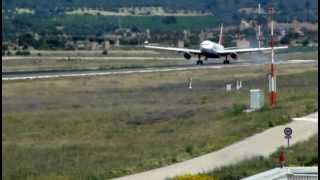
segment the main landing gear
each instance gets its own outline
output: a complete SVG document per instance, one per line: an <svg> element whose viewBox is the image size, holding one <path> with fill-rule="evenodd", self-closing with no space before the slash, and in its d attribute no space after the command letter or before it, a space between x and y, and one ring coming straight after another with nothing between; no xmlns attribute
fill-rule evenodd
<svg viewBox="0 0 320 180"><path fill-rule="evenodd" d="M223 64L230 64L230 60L229 62L228 57L227 55L226 58L223 62Z"/></svg>
<svg viewBox="0 0 320 180"><path fill-rule="evenodd" d="M201 59L201 55L198 55L198 59L196 63L198 65L203 65L203 61Z"/></svg>

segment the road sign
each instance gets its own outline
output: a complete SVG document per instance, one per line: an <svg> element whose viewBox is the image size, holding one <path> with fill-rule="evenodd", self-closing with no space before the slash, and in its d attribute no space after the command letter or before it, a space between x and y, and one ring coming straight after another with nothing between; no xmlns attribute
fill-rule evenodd
<svg viewBox="0 0 320 180"><path fill-rule="evenodd" d="M292 130L290 127L286 127L284 130L285 137L287 140L288 148L290 145L289 141L292 137L291 136L293 131Z"/></svg>
<svg viewBox="0 0 320 180"><path fill-rule="evenodd" d="M290 127L286 127L284 130L284 134L287 136L291 136L292 134L292 129Z"/></svg>
<svg viewBox="0 0 320 180"><path fill-rule="evenodd" d="M286 134L285 138L287 139L291 139L293 137L289 135L288 137Z"/></svg>

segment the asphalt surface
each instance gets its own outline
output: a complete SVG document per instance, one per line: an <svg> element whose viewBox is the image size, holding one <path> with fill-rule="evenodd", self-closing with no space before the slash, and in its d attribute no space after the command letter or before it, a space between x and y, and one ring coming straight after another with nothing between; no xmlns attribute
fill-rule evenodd
<svg viewBox="0 0 320 180"><path fill-rule="evenodd" d="M68 56L70 57L62 56L46 56L45 59L48 60L180 60L183 58L173 57L132 57L133 56L127 57L100 57L94 56L90 57L74 56ZM11 56L9 57L4 57L1 59L6 61L11 60L22 60L20 61L27 60L41 60L44 58L40 56L25 57L17 56Z"/></svg>
<svg viewBox="0 0 320 180"><path fill-rule="evenodd" d="M108 75L128 74L139 73L165 72L174 71L196 70L198 69L218 69L227 68L240 67L257 66L261 65L268 64L268 62L254 62L242 61L238 61L230 64L213 63L206 65L184 65L171 67L143 68L127 69L109 70L111 69L103 70L64 70L58 71L60 70L50 71L26 71L6 72L2 72L2 81L17 80L23 80L44 79L52 78L67 77L91 76ZM276 64L288 64L309 63L314 63L319 62L316 60L291 60L287 61L280 61Z"/></svg>
<svg viewBox="0 0 320 180"><path fill-rule="evenodd" d="M318 133L318 112L299 118L293 118L292 122L285 125L275 127L247 138L239 142L233 144L222 149L196 158L183 162L160 168L148 171L119 178L115 180L139 180L143 179L162 180L171 177L187 174L194 174L207 172L223 166L231 165L243 160L257 156L262 156L267 157L282 146L287 146L287 141L284 137L284 128L289 127L293 129L292 137L289 143L292 145L298 142L307 140L314 135Z"/></svg>

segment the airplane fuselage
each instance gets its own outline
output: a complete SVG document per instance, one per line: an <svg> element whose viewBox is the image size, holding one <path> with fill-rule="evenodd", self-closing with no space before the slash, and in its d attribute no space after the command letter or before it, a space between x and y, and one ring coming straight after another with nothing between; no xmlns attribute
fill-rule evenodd
<svg viewBox="0 0 320 180"><path fill-rule="evenodd" d="M224 46L208 40L201 42L200 46L200 50L202 55L208 58L220 58L221 56L222 55L216 52L221 51L225 50L224 49Z"/></svg>

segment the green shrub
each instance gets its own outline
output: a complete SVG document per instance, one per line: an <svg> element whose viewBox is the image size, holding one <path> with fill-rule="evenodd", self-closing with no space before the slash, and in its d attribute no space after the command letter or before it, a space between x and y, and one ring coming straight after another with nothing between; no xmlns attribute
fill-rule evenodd
<svg viewBox="0 0 320 180"><path fill-rule="evenodd" d="M230 112L234 115L239 115L243 113L246 108L246 105L244 104L233 104L232 111Z"/></svg>
<svg viewBox="0 0 320 180"><path fill-rule="evenodd" d="M317 109L316 104L312 103L309 103L305 105L305 112L307 113L311 113L317 111Z"/></svg>
<svg viewBox="0 0 320 180"><path fill-rule="evenodd" d="M193 146L191 145L187 145L189 146L186 146L185 150L188 154L192 155L193 153Z"/></svg>
<svg viewBox="0 0 320 180"><path fill-rule="evenodd" d="M108 51L107 50L103 50L102 54L104 55L108 55Z"/></svg>
<svg viewBox="0 0 320 180"><path fill-rule="evenodd" d="M32 54L29 52L31 51L24 50L22 51L18 51L17 50L16 55L25 56Z"/></svg>
<svg viewBox="0 0 320 180"><path fill-rule="evenodd" d="M179 176L172 179L174 180L217 180L217 178L211 176L205 175L182 175L184 176Z"/></svg>

